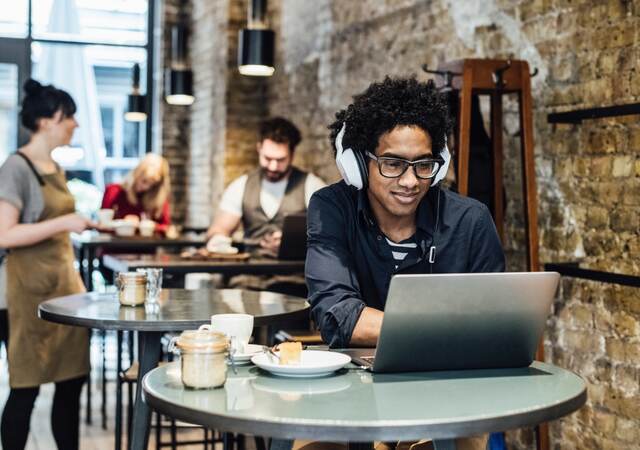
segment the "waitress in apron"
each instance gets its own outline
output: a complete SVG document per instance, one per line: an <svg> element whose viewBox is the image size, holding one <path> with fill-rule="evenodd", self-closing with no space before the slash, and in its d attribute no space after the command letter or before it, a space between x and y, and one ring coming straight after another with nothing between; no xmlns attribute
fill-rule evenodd
<svg viewBox="0 0 640 450"><path fill-rule="evenodd" d="M0 429L3 448L15 450L24 449L28 437L31 412L41 384L55 382L55 391L51 415L52 430L58 449L74 450L79 448L79 415L80 393L89 371L89 352L88 329L61 325L40 320L37 315L38 304L48 299L83 292L84 288L78 273L74 267L74 257L69 232L80 232L90 226L89 220L75 213L74 200L67 188L64 173L51 157L53 149L70 143L74 130L78 125L74 118L76 106L69 94L50 85L46 87L31 79L24 84L25 95L20 113L22 124L32 132L29 142L8 158L0 169L0 247L8 249L7 262L7 295L10 337L8 354L10 393L3 411Z"/></svg>

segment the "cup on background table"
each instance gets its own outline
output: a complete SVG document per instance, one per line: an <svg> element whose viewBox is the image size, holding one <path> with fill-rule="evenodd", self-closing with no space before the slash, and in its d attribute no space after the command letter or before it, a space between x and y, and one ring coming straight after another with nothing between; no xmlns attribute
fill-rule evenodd
<svg viewBox="0 0 640 450"><path fill-rule="evenodd" d="M211 316L211 324L202 325L199 329L209 329L215 331L224 333L231 341L231 349L233 353L245 353L247 344L249 343L253 329L253 325L254 319L252 315L246 314L217 314Z"/></svg>
<svg viewBox="0 0 640 450"><path fill-rule="evenodd" d="M145 311L149 314L156 314L160 311L159 300L160 294L162 287L163 269L159 268L140 268L135 271L146 275L147 282L146 286Z"/></svg>
<svg viewBox="0 0 640 450"><path fill-rule="evenodd" d="M156 226L156 222L152 220L146 219L142 219L144 220L141 220L138 226L139 232L141 236L145 237L149 237L153 236Z"/></svg>
<svg viewBox="0 0 640 450"><path fill-rule="evenodd" d="M170 224L166 229L165 233L165 237L168 239L176 239L179 237L182 230L182 227L178 225L172 224Z"/></svg>
<svg viewBox="0 0 640 450"><path fill-rule="evenodd" d="M114 210L112 209L99 209L96 213L97 220L99 225L103 227L108 227L113 219L114 215Z"/></svg>

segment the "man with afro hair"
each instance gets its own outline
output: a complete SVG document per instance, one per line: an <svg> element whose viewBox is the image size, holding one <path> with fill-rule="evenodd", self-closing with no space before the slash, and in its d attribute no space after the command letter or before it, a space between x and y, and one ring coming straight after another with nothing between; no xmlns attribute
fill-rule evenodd
<svg viewBox="0 0 640 450"><path fill-rule="evenodd" d="M354 98L350 105L336 114L336 121L329 125L331 142L343 180L317 191L311 199L308 211L308 247L305 271L312 317L320 329L323 340L333 348L375 347L380 333L385 303L391 277L396 274L487 272L504 271L504 254L488 208L479 202L439 187L437 183L444 177L450 157L446 145L446 138L451 126L446 100L437 90L433 82L420 82L413 78L388 78L375 83ZM459 448L483 448L487 437L460 440Z"/></svg>

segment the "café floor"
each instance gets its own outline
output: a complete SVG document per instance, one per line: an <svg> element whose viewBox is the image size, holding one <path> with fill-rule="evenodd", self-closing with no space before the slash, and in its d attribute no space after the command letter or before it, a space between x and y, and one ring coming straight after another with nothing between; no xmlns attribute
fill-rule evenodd
<svg viewBox="0 0 640 450"><path fill-rule="evenodd" d="M103 429L101 425L102 418L100 410L101 404L101 387L100 383L101 369L100 343L98 339L93 339L91 348L92 356L92 410L93 422L91 426L85 423L86 411L86 393L84 389L81 398L81 413L80 446L81 450L108 450L114 448L114 438L116 383L115 357L116 343L115 334L111 333L107 337L106 345L107 357L107 388L108 410L107 430ZM51 450L56 448L50 425L50 413L54 390L54 384L42 385L31 419L31 429L27 444L26 450ZM3 406L9 392L7 361L4 345L0 352L0 411ZM179 427L177 437L178 441L198 440L203 438L202 428ZM182 450L190 450L203 449L203 444L178 446ZM162 442L170 442L170 433L168 428L164 428L162 434ZM149 449L155 449L155 431L153 428L150 434ZM247 439L247 450L253 449L252 440ZM216 449L222 450L222 444L217 444ZM125 411L126 418L126 395L124 395ZM125 448L125 439L123 439L123 448Z"/></svg>

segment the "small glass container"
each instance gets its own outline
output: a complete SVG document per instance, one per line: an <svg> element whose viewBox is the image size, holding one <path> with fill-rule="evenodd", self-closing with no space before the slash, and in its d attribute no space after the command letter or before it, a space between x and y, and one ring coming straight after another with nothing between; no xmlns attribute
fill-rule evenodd
<svg viewBox="0 0 640 450"><path fill-rule="evenodd" d="M190 330L182 332L180 336L172 339L168 350L173 351L177 348L181 356L181 375L182 383L187 387L195 389L208 389L223 386L226 380L227 368L226 359L229 346L228 338L222 333L206 330Z"/></svg>
<svg viewBox="0 0 640 450"><path fill-rule="evenodd" d="M116 285L118 289L120 304L128 306L135 306L144 305L147 287L147 277L145 273L129 272L119 272L116 278Z"/></svg>

